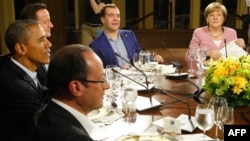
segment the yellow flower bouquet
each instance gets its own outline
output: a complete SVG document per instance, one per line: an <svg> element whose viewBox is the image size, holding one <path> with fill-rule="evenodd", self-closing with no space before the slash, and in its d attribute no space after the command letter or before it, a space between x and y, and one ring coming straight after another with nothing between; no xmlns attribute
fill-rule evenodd
<svg viewBox="0 0 250 141"><path fill-rule="evenodd" d="M223 97L227 99L229 105L233 107L248 106L250 106L250 57L248 54L247 56L243 56L239 58L238 58L231 56L227 58L222 58L216 61L211 62L211 63L207 71L206 70L205 84L203 85L203 89L207 91L213 96L218 96Z"/></svg>

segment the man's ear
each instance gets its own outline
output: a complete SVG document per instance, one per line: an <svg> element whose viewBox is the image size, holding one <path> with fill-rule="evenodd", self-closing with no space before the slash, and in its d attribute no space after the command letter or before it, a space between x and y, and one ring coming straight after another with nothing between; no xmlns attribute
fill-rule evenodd
<svg viewBox="0 0 250 141"><path fill-rule="evenodd" d="M15 50L17 54L21 54L21 55L25 54L25 52L26 48L24 44L20 43L16 43L18 44L15 44Z"/></svg>
<svg viewBox="0 0 250 141"><path fill-rule="evenodd" d="M104 22L104 18L103 17L100 18L101 20L102 25Z"/></svg>
<svg viewBox="0 0 250 141"><path fill-rule="evenodd" d="M80 96L81 94L82 89L86 88L81 84L81 82L74 80L70 82L68 86L69 88L70 93L75 96Z"/></svg>

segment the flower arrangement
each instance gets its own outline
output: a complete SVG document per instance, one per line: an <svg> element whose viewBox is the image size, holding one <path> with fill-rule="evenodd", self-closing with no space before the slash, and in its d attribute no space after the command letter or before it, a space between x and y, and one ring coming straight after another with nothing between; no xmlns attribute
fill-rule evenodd
<svg viewBox="0 0 250 141"><path fill-rule="evenodd" d="M248 54L247 56L243 56L239 58L238 58L231 56L227 58L222 58L216 61L211 62L210 66L206 72L205 82L204 87L203 85L204 90L208 91L212 96L219 96L223 97L227 99L229 105L233 107L248 106L250 106L250 57Z"/></svg>

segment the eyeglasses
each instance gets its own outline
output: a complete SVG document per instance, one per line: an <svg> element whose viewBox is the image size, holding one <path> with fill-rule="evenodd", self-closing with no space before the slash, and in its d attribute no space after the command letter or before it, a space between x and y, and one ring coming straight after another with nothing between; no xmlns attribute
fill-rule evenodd
<svg viewBox="0 0 250 141"><path fill-rule="evenodd" d="M107 82L106 78L105 80L82 80L83 82L94 83L99 83L103 84Z"/></svg>

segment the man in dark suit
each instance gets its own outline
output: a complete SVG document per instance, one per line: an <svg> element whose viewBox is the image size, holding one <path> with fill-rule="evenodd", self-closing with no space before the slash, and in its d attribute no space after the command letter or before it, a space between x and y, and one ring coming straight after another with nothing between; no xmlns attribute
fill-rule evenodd
<svg viewBox="0 0 250 141"><path fill-rule="evenodd" d="M134 33L130 30L121 30L119 29L120 25L120 12L118 8L115 4L109 4L105 5L100 14L103 27L103 33L93 41L90 45L90 46L99 56L102 60L105 68L107 64L108 65L116 65L125 68L129 68L130 64L132 64L133 60L133 55L140 52L141 48L136 38ZM115 53L119 54L121 56L131 63L129 64L125 61L115 55ZM162 57L158 55L157 54L157 58L158 62L162 63L164 61Z"/></svg>
<svg viewBox="0 0 250 141"><path fill-rule="evenodd" d="M48 72L48 82L47 80L48 91L52 98L52 99L46 108L37 112L34 118L34 123L31 129L30 135L32 141L92 141L92 139L89 135L93 129L93 123L85 116L91 111L102 107L103 105L104 91L110 87L110 86L106 79L101 59L96 55L92 49L86 46L78 44L73 44L63 47L56 51L52 60L51 60Z"/></svg>
<svg viewBox="0 0 250 141"><path fill-rule="evenodd" d="M54 27L52 21L51 23L50 14L47 8L47 5L43 3L30 3L24 7L20 13L19 18L17 18L21 20L24 19L30 19L35 20L43 27L46 34L46 37L49 38L51 37L51 29ZM40 67L46 67L46 69L48 68L48 64L44 65ZM51 59L53 55L52 56L52 51L51 54Z"/></svg>
<svg viewBox="0 0 250 141"><path fill-rule="evenodd" d="M1 140L5 141L20 140L18 141L27 140L28 130L34 114L37 110L46 105L49 100L47 96L43 94L44 90L44 86L46 81L46 70L39 66L50 63L50 53L51 43L47 40L45 32L42 26L33 20L19 20L10 24L5 34L5 41L8 48L11 53L2 57L0 65L0 85L1 93L0 97L1 109Z"/></svg>

